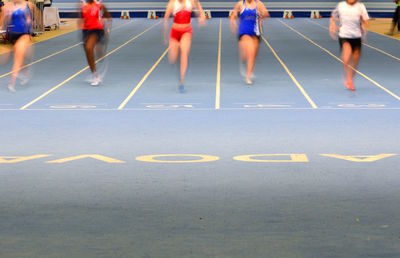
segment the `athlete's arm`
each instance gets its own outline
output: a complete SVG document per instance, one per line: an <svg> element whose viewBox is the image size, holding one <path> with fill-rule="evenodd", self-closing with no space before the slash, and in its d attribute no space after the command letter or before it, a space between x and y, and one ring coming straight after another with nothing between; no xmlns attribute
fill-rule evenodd
<svg viewBox="0 0 400 258"><path fill-rule="evenodd" d="M338 9L338 5L334 10L331 15L329 28L330 36L331 36L333 40L334 38L336 41L337 37L337 33L338 29L337 23L339 20Z"/></svg>
<svg viewBox="0 0 400 258"><path fill-rule="evenodd" d="M104 26L104 29L107 34L110 34L112 25L112 19L111 15L105 5L101 4L101 9L103 13L102 17Z"/></svg>
<svg viewBox="0 0 400 258"><path fill-rule="evenodd" d="M78 16L78 20L77 24L79 29L83 29L83 23L84 25L82 10L84 6L86 3L83 1L81 1L81 3L78 8L79 10Z"/></svg>
<svg viewBox="0 0 400 258"><path fill-rule="evenodd" d="M200 25L204 25L205 24L206 18L204 12L204 11L201 4L199 0L192 0L193 7L194 5L199 13L199 23Z"/></svg>
<svg viewBox="0 0 400 258"><path fill-rule="evenodd" d="M2 28L6 29L5 26L6 14L8 11L8 3L4 3L6 4L0 9L2 9L0 13L0 28Z"/></svg>
<svg viewBox="0 0 400 258"><path fill-rule="evenodd" d="M39 11L38 10L35 5L31 2L28 2L28 5L32 13L32 15L35 11Z"/></svg>
<svg viewBox="0 0 400 258"><path fill-rule="evenodd" d="M39 12L39 11L36 7L32 2L28 2L28 4L27 2L29 10L30 14L29 12L30 15L28 19L28 25L30 22L31 26L34 26L34 20L35 14L38 14Z"/></svg>
<svg viewBox="0 0 400 258"><path fill-rule="evenodd" d="M238 17L238 15L240 11L242 6L242 2L240 1L238 2L237 2L233 10L232 9L232 13L230 17L230 20L236 20Z"/></svg>
<svg viewBox="0 0 400 258"><path fill-rule="evenodd" d="M333 15L330 19L330 23L329 27L330 37L331 35L332 39L336 39L337 38L337 34L338 28L336 22L336 21L333 17Z"/></svg>
<svg viewBox="0 0 400 258"><path fill-rule="evenodd" d="M230 27L232 32L235 33L236 33L237 29L237 22L238 14L239 14L242 7L242 3L240 0L235 6L230 17Z"/></svg>
<svg viewBox="0 0 400 258"><path fill-rule="evenodd" d="M172 0L170 0L166 8L166 10L164 16L164 25L169 23L168 22L168 21L171 16L173 9L174 5L174 1Z"/></svg>
<svg viewBox="0 0 400 258"><path fill-rule="evenodd" d="M361 23L362 30L365 32L367 31L369 23L368 24L368 20L364 20L364 18Z"/></svg>
<svg viewBox="0 0 400 258"><path fill-rule="evenodd" d="M170 18L173 11L174 5L174 1L172 0L170 0L166 8L166 10L164 16L163 29L164 43L166 44L168 43L168 39L167 34L168 24L169 18Z"/></svg>
<svg viewBox="0 0 400 258"><path fill-rule="evenodd" d="M258 1L258 9L260 14L260 18L262 19L269 18L270 16L269 12L264 4L260 1Z"/></svg>
<svg viewBox="0 0 400 258"><path fill-rule="evenodd" d="M104 4L101 4L101 9L103 12L103 14L102 18L109 19L113 18L111 16L111 15L108 10Z"/></svg>
<svg viewBox="0 0 400 258"><path fill-rule="evenodd" d="M367 34L368 24L369 16L367 11L365 5L362 4L362 9L361 22L361 26L363 38L365 38Z"/></svg>

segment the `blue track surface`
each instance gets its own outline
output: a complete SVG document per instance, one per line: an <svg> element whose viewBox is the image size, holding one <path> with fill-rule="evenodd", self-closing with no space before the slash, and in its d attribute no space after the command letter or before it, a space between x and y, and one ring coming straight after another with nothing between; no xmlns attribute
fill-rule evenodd
<svg viewBox="0 0 400 258"><path fill-rule="evenodd" d="M262 40L255 72L257 77L254 86L246 87L239 73L236 36L230 32L228 20L211 19L205 28L195 28L185 95L179 94L177 88L177 68L168 64L167 56L155 65L166 49L162 42L161 25L157 21L138 20L129 23L115 20L107 59L109 70L102 86L94 88L83 82L89 71L78 72L86 67L82 46L77 46L32 65L34 76L29 85L18 87L15 94L9 94L3 86L0 90L0 233L0 257L389 257L400 257L400 199L398 195L400 159L400 89L397 82L399 41L370 32L365 43L354 94L347 91L342 86L342 64L327 52L339 56L338 43L331 40L326 29L327 19L313 22L307 19L284 20L272 19L265 22L264 35L271 48ZM81 33L75 32L35 45L35 61L79 43ZM220 99L216 93L218 82L219 31L221 32ZM140 161L143 155L161 155L152 160L160 163ZM137 91L122 109L117 110L136 86ZM189 163L206 157L211 155L214 161ZM11 66L2 66L0 75L9 72ZM10 76L3 76L0 85L7 85ZM57 85L61 86L47 95L42 95ZM138 35L136 39L118 49L123 44ZM166 154L180 154L177 158ZM220 109L215 108L219 99Z"/></svg>

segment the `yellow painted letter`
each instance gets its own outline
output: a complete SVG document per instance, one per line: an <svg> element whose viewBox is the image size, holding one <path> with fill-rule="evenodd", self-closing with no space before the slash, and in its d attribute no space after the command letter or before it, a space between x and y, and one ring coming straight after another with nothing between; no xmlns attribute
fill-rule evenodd
<svg viewBox="0 0 400 258"><path fill-rule="evenodd" d="M161 154L157 155L150 155L140 156L136 158L136 160L144 162L159 163L198 163L211 162L219 160L219 157L215 156L208 155L194 154ZM164 160L161 158L176 158L173 160ZM182 158L186 158L187 159L182 159Z"/></svg>
<svg viewBox="0 0 400 258"><path fill-rule="evenodd" d="M105 162L106 163L126 163L123 161L119 160L109 157L97 154L86 154L82 155L74 156L56 160L54 160L46 162L47 163L64 163L82 159L90 158Z"/></svg>
<svg viewBox="0 0 400 258"><path fill-rule="evenodd" d="M10 164L19 163L25 161L31 160L38 159L50 156L52 155L42 154L40 155L22 156L0 156L0 164Z"/></svg>
<svg viewBox="0 0 400 258"><path fill-rule="evenodd" d="M353 155L349 155L329 154L321 154L321 156L335 158L344 160L348 161L357 162L373 162L386 158L394 156L398 155L396 154L388 154L368 155L359 155L355 156Z"/></svg>
<svg viewBox="0 0 400 258"><path fill-rule="evenodd" d="M308 158L306 154L253 154L251 155L246 155L236 156L232 159L239 161L249 162L264 163L306 163L308 162Z"/></svg>

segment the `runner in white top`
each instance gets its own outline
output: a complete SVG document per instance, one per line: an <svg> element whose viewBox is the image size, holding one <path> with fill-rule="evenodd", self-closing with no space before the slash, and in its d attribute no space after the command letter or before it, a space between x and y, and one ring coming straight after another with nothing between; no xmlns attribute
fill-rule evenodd
<svg viewBox="0 0 400 258"><path fill-rule="evenodd" d="M357 0L347 0L339 3L333 12L330 21L330 33L333 39L339 38L339 41L342 52L342 59L344 66L345 85L349 90L353 91L355 90L353 80L354 72L353 68L356 69L358 64L361 53L362 39L366 36L369 17L365 6Z"/></svg>

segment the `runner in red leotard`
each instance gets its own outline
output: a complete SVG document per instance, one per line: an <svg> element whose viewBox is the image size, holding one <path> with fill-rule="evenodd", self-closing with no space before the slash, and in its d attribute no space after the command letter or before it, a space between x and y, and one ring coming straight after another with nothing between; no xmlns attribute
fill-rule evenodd
<svg viewBox="0 0 400 258"><path fill-rule="evenodd" d="M196 8L199 12L199 25L205 25L205 16L201 5L198 0L170 0L167 7L164 18L164 40L167 45L168 42L167 35L168 20L172 14L174 17L169 40L169 59L172 64L176 63L180 53L181 57L180 62L180 69L179 90L182 94L184 91L184 82L188 64L188 59L190 51L192 39L192 34L191 17L193 9Z"/></svg>
<svg viewBox="0 0 400 258"><path fill-rule="evenodd" d="M86 56L92 75L92 77L88 80L92 86L97 86L101 83L102 79L98 73L96 69L96 57L99 58L104 56L107 37L109 33L109 26L105 26L105 22L110 25L111 17L106 7L102 4L94 0L88 0L82 3L82 15L81 26L83 34L83 39ZM96 55L94 54L96 49Z"/></svg>

